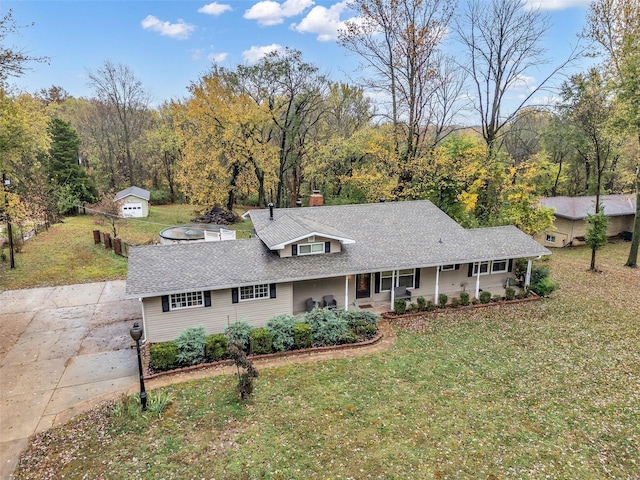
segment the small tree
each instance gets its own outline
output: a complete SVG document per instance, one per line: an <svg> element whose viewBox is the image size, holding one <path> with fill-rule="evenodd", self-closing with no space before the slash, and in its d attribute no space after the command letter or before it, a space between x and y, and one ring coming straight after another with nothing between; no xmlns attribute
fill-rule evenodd
<svg viewBox="0 0 640 480"><path fill-rule="evenodd" d="M604 214L603 210L601 210L597 213L592 215L588 215L586 220L588 227L585 239L586 243L592 250L590 269L592 271L596 271L595 263L596 259L596 251L603 247L607 244L607 218Z"/></svg>
<svg viewBox="0 0 640 480"><path fill-rule="evenodd" d="M92 206L95 212L99 217L98 223L109 225L112 231L114 240L117 236L117 228L120 223L120 203L113 200L116 195L112 192L103 192L100 196L100 201Z"/></svg>
<svg viewBox="0 0 640 480"><path fill-rule="evenodd" d="M229 353L230 357L237 368L238 384L237 388L242 400L244 400L252 394L253 390L253 379L258 376L258 372L251 361L247 357L242 347L242 345L237 342L231 342L229 346ZM240 372L241 368L245 370L244 372Z"/></svg>

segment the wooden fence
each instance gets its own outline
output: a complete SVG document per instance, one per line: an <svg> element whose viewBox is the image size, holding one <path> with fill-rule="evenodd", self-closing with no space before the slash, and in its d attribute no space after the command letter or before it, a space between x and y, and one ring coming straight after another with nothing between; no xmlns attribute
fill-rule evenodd
<svg viewBox="0 0 640 480"><path fill-rule="evenodd" d="M128 258L129 247L128 243L123 241L119 238L112 238L110 233L106 232L102 232L99 230L93 230L93 240L95 245L100 244L104 245L105 249L112 250L115 254L123 257Z"/></svg>

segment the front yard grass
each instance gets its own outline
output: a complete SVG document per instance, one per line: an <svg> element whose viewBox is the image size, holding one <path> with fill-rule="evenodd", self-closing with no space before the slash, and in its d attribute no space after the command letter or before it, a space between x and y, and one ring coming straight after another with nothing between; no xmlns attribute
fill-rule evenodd
<svg viewBox="0 0 640 480"><path fill-rule="evenodd" d="M588 273L589 249L556 250L548 263L560 289L548 299L524 304L459 311L404 323L398 332L398 341L388 352L359 358L286 366L261 370L252 400L245 405L234 394L236 377L224 376L166 387L173 400L163 416L114 417L111 405L104 405L64 426L36 436L20 461L15 478L222 478L226 479L469 478L639 478L640 470L640 271L623 267L629 244L610 244L598 254L598 274Z"/></svg>

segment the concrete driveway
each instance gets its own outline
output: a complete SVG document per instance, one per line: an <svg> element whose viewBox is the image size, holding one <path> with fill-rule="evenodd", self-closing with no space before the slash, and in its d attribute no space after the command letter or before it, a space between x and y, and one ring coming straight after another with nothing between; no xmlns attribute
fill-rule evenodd
<svg viewBox="0 0 640 480"><path fill-rule="evenodd" d="M138 300L124 300L125 280L108 282L0 292L0 479L8 479L13 471L19 454L25 447L30 435L69 418L71 412L81 404L117 392L132 390L138 383L137 362L129 332L134 320L140 320L141 310Z"/></svg>

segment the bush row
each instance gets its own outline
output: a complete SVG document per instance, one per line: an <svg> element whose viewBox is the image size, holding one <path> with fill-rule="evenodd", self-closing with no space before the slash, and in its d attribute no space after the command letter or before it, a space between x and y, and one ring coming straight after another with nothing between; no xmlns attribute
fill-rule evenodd
<svg viewBox="0 0 640 480"><path fill-rule="evenodd" d="M164 371L179 367L194 365L205 362L212 362L228 358L230 342L236 343L248 354L265 354L321 346L336 345L356 342L372 338L377 332L377 315L364 311L344 311L317 308L300 318L289 315L281 315L270 319L265 327L255 328L242 320L227 327L224 334L215 334L207 336L203 327L191 328L184 330L176 340L154 344L150 348L150 366L153 371Z"/></svg>

